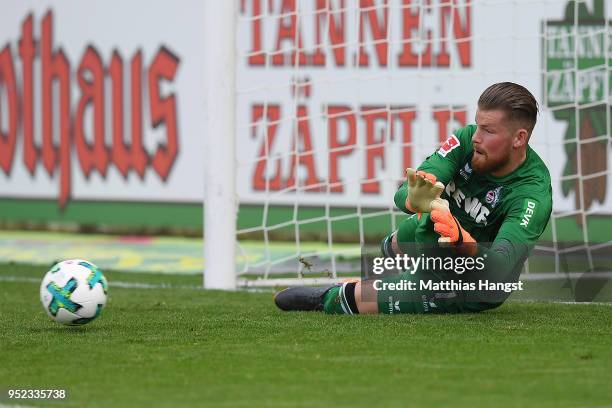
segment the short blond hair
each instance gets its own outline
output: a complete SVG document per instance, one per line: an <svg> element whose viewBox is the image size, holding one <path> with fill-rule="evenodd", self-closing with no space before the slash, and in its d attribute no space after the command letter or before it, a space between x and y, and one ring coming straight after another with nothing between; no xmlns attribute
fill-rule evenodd
<svg viewBox="0 0 612 408"><path fill-rule="evenodd" d="M498 109L506 112L506 118L510 121L518 124L526 129L530 135L534 128L537 120L538 108L538 104L531 92L524 87L518 84L510 82L501 82L489 86L481 95L478 102L478 108L481 110L493 110Z"/></svg>

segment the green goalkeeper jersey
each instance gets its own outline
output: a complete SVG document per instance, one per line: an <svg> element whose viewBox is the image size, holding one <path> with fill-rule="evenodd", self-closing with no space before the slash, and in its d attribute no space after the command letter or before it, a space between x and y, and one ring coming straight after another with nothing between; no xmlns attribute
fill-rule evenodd
<svg viewBox="0 0 612 408"><path fill-rule="evenodd" d="M448 200L451 212L478 243L490 243L484 251L494 250L501 263L516 265L524 258L544 231L552 211L552 191L549 171L544 163L534 150L528 146L525 161L511 173L503 177L496 177L486 174L478 174L472 171L471 164L473 153L472 137L476 130L477 125L470 125L456 131L437 151L425 160L419 169L433 174L446 186L441 198ZM406 181L395 194L395 202L398 208L409 214L405 206L408 187Z"/></svg>

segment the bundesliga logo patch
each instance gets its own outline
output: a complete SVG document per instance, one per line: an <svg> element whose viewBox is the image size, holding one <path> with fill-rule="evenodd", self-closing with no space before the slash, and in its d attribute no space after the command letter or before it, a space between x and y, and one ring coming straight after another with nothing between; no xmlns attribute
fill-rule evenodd
<svg viewBox="0 0 612 408"><path fill-rule="evenodd" d="M453 150L458 147L459 147L460 143L458 139L455 135L451 135L442 145L439 149L437 153L441 156L444 157Z"/></svg>

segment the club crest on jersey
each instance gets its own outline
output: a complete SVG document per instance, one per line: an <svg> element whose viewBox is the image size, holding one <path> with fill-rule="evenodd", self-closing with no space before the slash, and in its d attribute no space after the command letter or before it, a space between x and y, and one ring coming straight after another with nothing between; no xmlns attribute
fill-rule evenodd
<svg viewBox="0 0 612 408"><path fill-rule="evenodd" d="M488 204L490 204L492 208L494 208L498 202L500 198L502 186L499 186L494 189L488 191L486 195L485 200Z"/></svg>
<svg viewBox="0 0 612 408"><path fill-rule="evenodd" d="M459 139L454 135L451 135L442 145L437 152L440 156L445 157L449 153L460 145Z"/></svg>

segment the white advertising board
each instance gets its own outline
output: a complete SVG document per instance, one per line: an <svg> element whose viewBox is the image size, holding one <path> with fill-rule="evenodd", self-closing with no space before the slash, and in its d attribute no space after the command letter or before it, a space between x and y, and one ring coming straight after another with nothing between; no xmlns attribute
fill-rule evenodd
<svg viewBox="0 0 612 408"><path fill-rule="evenodd" d="M611 207L610 142L603 140L610 126L609 103L610 81L605 56L610 54L612 8L599 1L587 2L580 21L575 22L566 1L500 1L320 0L240 0L237 33L237 193L241 203L287 204L388 207L405 167L418 165L455 128L473 122L478 96L490 83L516 81L533 91L542 108L531 144L548 165L553 181L555 211L570 211L577 207L575 180L562 181L562 177L575 172L576 155L565 141L576 137L575 118L579 117L580 139L601 138L581 146L583 174L596 174L584 185L586 208L607 213ZM5 1L0 18L0 197L57 199L60 208L75 200L182 202L202 202L204 187L204 137L218 138L221 144L225 135L205 135L202 67L211 62L202 46L204 8L200 1L164 2L72 1ZM576 23L580 26L577 50L570 36ZM574 114L575 98L587 110ZM576 84L575 75L574 61L580 70Z"/></svg>

